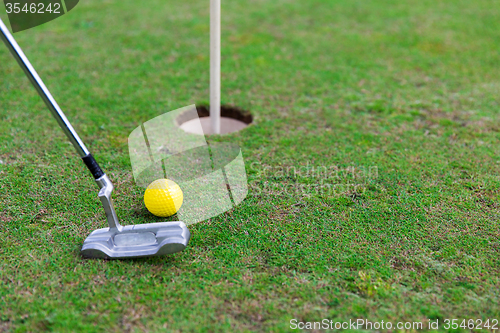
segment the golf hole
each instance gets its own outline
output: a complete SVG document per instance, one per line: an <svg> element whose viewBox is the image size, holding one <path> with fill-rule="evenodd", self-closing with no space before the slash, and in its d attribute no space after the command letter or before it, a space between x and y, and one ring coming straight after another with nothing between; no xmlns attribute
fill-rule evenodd
<svg viewBox="0 0 500 333"><path fill-rule="evenodd" d="M227 134L239 131L245 128L250 124L251 124L253 119L250 113L233 106L222 105L221 108L221 119L220 134ZM213 134L211 124L211 120L209 112L209 106L202 105L196 107L199 120L201 124L201 129L198 123L198 119L193 119L193 115L189 113L181 114L177 119L178 126L183 130L188 133L203 135L203 134L208 135Z"/></svg>

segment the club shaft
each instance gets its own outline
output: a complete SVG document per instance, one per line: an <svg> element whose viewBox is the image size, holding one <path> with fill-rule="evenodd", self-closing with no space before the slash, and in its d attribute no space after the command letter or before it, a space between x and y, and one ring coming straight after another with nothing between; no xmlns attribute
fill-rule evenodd
<svg viewBox="0 0 500 333"><path fill-rule="evenodd" d="M77 151L79 155L83 158L90 155L88 150L74 129L41 79L5 25L0 18L0 36L31 82L41 97L56 119L58 123Z"/></svg>

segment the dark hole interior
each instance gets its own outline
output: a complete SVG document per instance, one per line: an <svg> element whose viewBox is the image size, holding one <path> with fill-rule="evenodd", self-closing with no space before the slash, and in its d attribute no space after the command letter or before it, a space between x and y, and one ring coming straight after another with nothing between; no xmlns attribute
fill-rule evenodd
<svg viewBox="0 0 500 333"><path fill-rule="evenodd" d="M247 124L252 123L253 119L251 113L238 107L226 105L221 105L221 117L225 117L235 119L243 122ZM196 107L198 115L200 118L209 116L209 111L210 107L207 105L197 105ZM179 125L192 119L189 114L182 114L176 119Z"/></svg>

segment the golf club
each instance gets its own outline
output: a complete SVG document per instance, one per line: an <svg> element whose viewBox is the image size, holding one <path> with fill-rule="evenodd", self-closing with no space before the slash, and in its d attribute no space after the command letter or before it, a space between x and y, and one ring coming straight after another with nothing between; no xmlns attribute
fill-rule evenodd
<svg viewBox="0 0 500 333"><path fill-rule="evenodd" d="M104 208L109 227L96 230L91 233L84 242L81 252L82 256L92 258L106 258L113 259L155 256L174 253L185 249L190 239L190 232L182 221L121 226L114 210L111 196L113 185L108 176L104 173L77 134L54 99L5 25L0 18L0 36L31 82L63 130L94 177L96 182L100 189L98 195Z"/></svg>

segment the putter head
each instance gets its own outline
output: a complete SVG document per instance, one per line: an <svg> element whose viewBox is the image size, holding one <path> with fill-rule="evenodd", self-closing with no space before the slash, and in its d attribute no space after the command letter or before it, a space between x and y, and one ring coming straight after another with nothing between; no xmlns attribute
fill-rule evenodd
<svg viewBox="0 0 500 333"><path fill-rule="evenodd" d="M181 251L186 248L190 238L190 232L184 223L180 221L135 225L121 226L118 221L111 199L111 194L113 189L113 185L107 176L104 175L96 181L100 188L98 195L104 208L109 227L96 230L91 233L84 242L81 251L82 257L93 258L122 259L165 255L175 253Z"/></svg>
<svg viewBox="0 0 500 333"><path fill-rule="evenodd" d="M124 226L120 228L104 228L93 231L86 239L81 250L82 256L89 258L104 258L109 259L132 258L166 255L181 251L186 248L190 238L190 233L186 226L183 222L178 221L176 222L167 222Z"/></svg>

